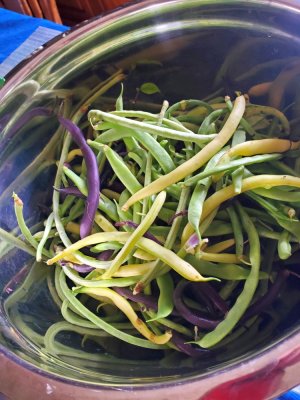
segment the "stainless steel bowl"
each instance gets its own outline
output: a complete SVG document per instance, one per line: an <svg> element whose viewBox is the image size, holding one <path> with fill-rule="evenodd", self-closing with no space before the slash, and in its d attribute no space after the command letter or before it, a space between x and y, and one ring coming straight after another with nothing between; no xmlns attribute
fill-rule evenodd
<svg viewBox="0 0 300 400"><path fill-rule="evenodd" d="M62 99L70 109L76 108L88 91L118 68L128 73L132 65L142 60L148 60L141 75L127 78L132 91L127 93L129 105L134 98L141 79L154 80L159 86L165 98L172 102L185 98L204 98L214 93L221 95L248 90L250 86L276 76L283 67L300 59L300 5L298 1L178 0L144 0L87 22L54 40L14 70L1 91L0 116L0 226L10 230L16 226L10 198L13 189L22 194L32 225L41 217L39 205L47 199L47 194L51 189L54 167L49 155L59 146L59 137L54 135L57 123L42 118L26 119L25 115L42 106L55 109ZM32 271L31 258L12 250L0 263L0 391L12 400L47 399L108 399L115 400L139 398L165 400L180 396L190 400L203 399L269 399L299 384L300 346L299 316L296 311L284 316L277 331L254 347L249 343L237 344L236 349L213 360L198 362L187 359L135 361L126 356L117 364L113 364L103 356L100 361L78 359L69 354L51 354L43 349L42 340L49 321L59 320L60 316L54 310L43 282L43 267ZM10 300L11 292L22 284L24 288L17 301L27 319L31 332L17 318ZM32 279L36 281L34 288L26 292L26 283ZM117 92L113 90L106 95L107 102L115 98ZM140 97L138 101L150 103L148 98Z"/></svg>

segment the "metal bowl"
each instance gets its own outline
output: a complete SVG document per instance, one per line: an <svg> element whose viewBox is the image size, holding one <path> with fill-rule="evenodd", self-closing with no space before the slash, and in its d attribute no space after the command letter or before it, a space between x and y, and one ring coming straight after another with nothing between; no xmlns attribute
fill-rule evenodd
<svg viewBox="0 0 300 400"><path fill-rule="evenodd" d="M146 105L155 109L155 98L140 95L136 102L136 88L146 81L156 82L163 96L171 103L185 98L204 98L213 94L219 95L232 94L236 91L246 91L254 84L274 78L284 67L300 59L300 6L298 1L228 0L163 0L159 1L148 0L135 3L106 15L89 21L62 35L15 69L1 91L0 114L0 226L11 231L16 225L10 197L13 190L21 194L26 206L26 215L32 225L38 222L52 187L55 166L52 159L60 143L56 120L34 117L36 108L46 106L55 110L62 105L71 110L77 107L89 91L120 68L127 76L126 102L132 106ZM50 300L44 278L45 266L32 267L32 258L1 244L8 251L0 261L0 391L12 400L43 399L104 399L117 400L135 398L165 400L178 396L188 399L269 399L299 384L300 346L299 316L295 310L299 303L299 295L295 300L295 306L290 313L283 316L277 329L254 346L250 342L236 343L236 347L214 359L196 361L186 358L155 359L147 353L144 360L134 360L134 354L124 354L118 363L113 363L104 355L95 359L80 358L70 353L53 354L43 348L43 336L50 324L62 318ZM98 103L113 102L119 90L113 86ZM74 337L70 348L79 346ZM139 73L131 74L133 64ZM288 288L284 294L295 293Z"/></svg>

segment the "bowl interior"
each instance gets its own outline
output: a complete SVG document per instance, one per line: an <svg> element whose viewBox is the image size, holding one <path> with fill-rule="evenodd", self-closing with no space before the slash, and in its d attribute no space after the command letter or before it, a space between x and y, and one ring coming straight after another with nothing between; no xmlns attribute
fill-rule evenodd
<svg viewBox="0 0 300 400"><path fill-rule="evenodd" d="M32 228L38 230L40 220L48 211L56 166L55 161L62 142L62 136L55 118L36 116L40 107L72 113L95 87L121 69L125 75L124 96L126 107L158 112L164 98L170 103L189 98L202 99L228 95L233 96L236 91L246 92L254 84L273 80L284 67L300 61L299 14L296 10L276 3L271 7L267 2L189 1L173 1L158 2L146 1L88 23L53 44L42 53L22 67L26 74L19 80L12 76L8 82L11 88L1 101L0 116L0 227L10 231L17 229L10 195L15 191L23 198L25 216ZM274 345L299 329L299 319L295 311L299 304L297 282L292 280L285 293L276 303L277 317L271 317L263 329L264 334L258 335L250 329L240 340L233 342L212 357L194 360L179 354L172 355L134 349L120 341L109 346L111 355L87 339L82 346L82 334L64 330L61 314L47 287L53 283L53 274L49 267L34 262L32 257L0 242L2 254L0 261L0 343L9 354L15 354L21 360L51 373L71 379L97 384L135 385L208 374L250 357ZM120 90L120 84L116 84L93 102L93 108L112 109ZM145 82L155 83L160 89L159 93L148 95L136 91ZM56 322L62 322L55 340L60 344L51 350L51 344L45 350L45 340L51 341L56 332L47 330ZM296 118L295 109L286 111ZM297 123L292 134L297 135Z"/></svg>

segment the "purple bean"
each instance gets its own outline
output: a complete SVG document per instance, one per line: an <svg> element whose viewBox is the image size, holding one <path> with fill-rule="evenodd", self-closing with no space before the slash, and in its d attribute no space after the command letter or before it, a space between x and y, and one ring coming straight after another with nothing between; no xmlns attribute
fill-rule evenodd
<svg viewBox="0 0 300 400"><path fill-rule="evenodd" d="M196 296L201 295L198 297L200 297L205 300L204 301L208 300L206 305L210 305L208 303L213 304L215 308L222 312L224 314L226 314L229 310L227 303L223 300L219 294L209 283L205 282L196 282L190 284L192 288L193 294Z"/></svg>
<svg viewBox="0 0 300 400"><path fill-rule="evenodd" d="M242 318L242 322L244 322L252 317L257 314L263 311L272 304L277 297L285 282L285 281L290 274L290 271L281 269L278 273L274 282L268 290L265 295L262 296L253 303L247 310Z"/></svg>
<svg viewBox="0 0 300 400"><path fill-rule="evenodd" d="M207 308L209 313L214 314L215 314L215 310L216 311L213 303L210 298L205 295L202 291L203 290L199 290L199 287L191 285L190 284L189 289L194 299L199 303L203 303L205 304Z"/></svg>
<svg viewBox="0 0 300 400"><path fill-rule="evenodd" d="M127 220L125 221L116 222L115 225L117 227L128 226L134 228L136 228L140 225L130 220ZM154 235L148 232L147 231L144 235L144 237L145 237L152 240L157 243L161 245L163 245Z"/></svg>
<svg viewBox="0 0 300 400"><path fill-rule="evenodd" d="M65 196L69 195L84 199L87 197L83 195L78 188L74 186L69 186L71 187L55 188L54 186L54 190L58 191L61 194Z"/></svg>
<svg viewBox="0 0 300 400"><path fill-rule="evenodd" d="M64 167L65 167L69 169L71 169L71 164L69 162L65 162L63 163Z"/></svg>
<svg viewBox="0 0 300 400"><path fill-rule="evenodd" d="M194 358L198 358L210 353L210 351L209 350L198 347L194 347L190 344L189 343L185 343L186 341L183 336L178 333L174 331L172 331L172 341L180 351Z"/></svg>
<svg viewBox="0 0 300 400"><path fill-rule="evenodd" d="M99 254L98 254L96 258L101 261L108 261L110 259L114 252L113 250L104 250L104 251Z"/></svg>
<svg viewBox="0 0 300 400"><path fill-rule="evenodd" d="M140 294L135 294L130 290L125 288L117 287L113 287L112 289L122 296L134 302L141 303L147 308L152 310L157 311L158 307L157 305L157 301L154 297L150 295Z"/></svg>
<svg viewBox="0 0 300 400"><path fill-rule="evenodd" d="M60 261L59 264L62 266L66 266L71 268L80 273L88 273L94 270L95 268L91 266L84 264L80 265L80 264L69 263L71 262Z"/></svg>
<svg viewBox="0 0 300 400"><path fill-rule="evenodd" d="M70 133L73 139L78 146L81 150L86 164L87 177L88 195L86 201L84 213L80 225L80 237L83 238L89 235L91 232L95 216L98 206L99 202L100 180L98 170L97 158L91 148L87 144L86 140L82 132L77 125L76 125L71 121L61 116L58 117L60 122Z"/></svg>
<svg viewBox="0 0 300 400"><path fill-rule="evenodd" d="M197 310L192 312L183 302L182 298L184 291L190 282L185 281L181 281L177 286L174 291L173 298L174 304L176 309L183 318L194 325L204 329L213 329L219 324L221 320L209 318L204 314Z"/></svg>
<svg viewBox="0 0 300 400"><path fill-rule="evenodd" d="M80 273L88 273L94 270L95 268L91 266L83 264L84 265L74 264L73 263L72 268L75 270Z"/></svg>
<svg viewBox="0 0 300 400"><path fill-rule="evenodd" d="M185 247L193 249L194 248L199 245L199 238L197 234L195 233L191 235L187 242L187 246Z"/></svg>

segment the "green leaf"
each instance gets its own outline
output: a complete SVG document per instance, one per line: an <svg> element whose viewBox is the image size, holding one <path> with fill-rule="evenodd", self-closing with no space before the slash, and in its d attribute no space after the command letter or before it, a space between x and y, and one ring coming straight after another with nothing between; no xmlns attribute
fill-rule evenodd
<svg viewBox="0 0 300 400"><path fill-rule="evenodd" d="M160 90L156 84L151 82L147 82L143 84L142 84L140 88L140 91L145 94L150 95L157 93L160 93Z"/></svg>

